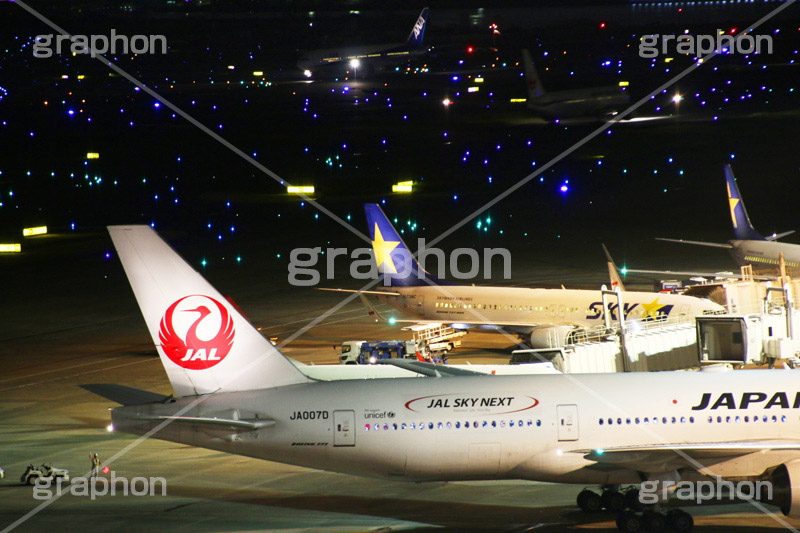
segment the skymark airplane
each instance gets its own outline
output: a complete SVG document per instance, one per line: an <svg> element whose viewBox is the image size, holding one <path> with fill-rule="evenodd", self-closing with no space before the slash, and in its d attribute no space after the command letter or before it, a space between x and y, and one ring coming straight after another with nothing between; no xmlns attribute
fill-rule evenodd
<svg viewBox="0 0 800 533"><path fill-rule="evenodd" d="M411 31L405 43L383 44L368 46L345 48L321 49L310 51L299 60L298 67L305 72L306 77L311 77L315 71L324 68L341 67L360 70L365 73L382 71L386 66L402 63L414 57L428 53L429 49L422 44L429 10L427 7L422 10Z"/></svg>
<svg viewBox="0 0 800 533"><path fill-rule="evenodd" d="M783 254L786 266L796 268L800 267L800 245L788 243L778 242L776 240L795 232L793 230L775 235L764 237L754 229L746 210L730 165L725 165L724 169L727 188L728 200L735 238L727 243L716 243L676 239L659 238L658 240L728 249L740 266L750 264L754 266L777 268L780 261L780 254Z"/></svg>
<svg viewBox="0 0 800 533"><path fill-rule="evenodd" d="M411 481L486 480L513 479L612 486L643 481L686 480L716 476L741 480L769 480L775 487L764 499L792 517L800 517L800 391L793 371L672 372L521 376L454 376L446 378L354 380L317 382L306 376L252 326L234 306L186 263L149 226L115 226L108 229L176 396L166 396L119 385L97 384L82 387L122 405L110 410L114 430L251 457L348 474ZM642 525L670 524L681 532L693 528L691 515L676 509L667 514L623 512L617 522L626 531L640 531ZM584 510L625 507L624 497L612 487L602 495L585 489L577 499Z"/></svg>
<svg viewBox="0 0 800 533"><path fill-rule="evenodd" d="M515 333L533 348L549 348L555 340L564 341L569 334L579 327L590 327L604 324L605 314L601 292L593 290L543 289L511 287L456 285L431 275L421 267L378 204L364 204L378 270L389 282L389 286L363 292L376 296L379 302L392 306L408 317L406 322L425 323L447 323L458 329L476 328ZM625 291L622 313L625 321L662 319L680 315L695 316L710 312L721 311L722 307L707 300L681 295ZM618 321L618 303L610 302L608 307L611 321Z"/></svg>
<svg viewBox="0 0 800 533"><path fill-rule="evenodd" d="M629 96L618 87L612 86L545 92L544 88L534 65L529 51L525 48L522 52L524 73L527 86L527 106L535 113L547 119L558 119L582 117L602 117L618 111L625 107L629 101Z"/></svg>

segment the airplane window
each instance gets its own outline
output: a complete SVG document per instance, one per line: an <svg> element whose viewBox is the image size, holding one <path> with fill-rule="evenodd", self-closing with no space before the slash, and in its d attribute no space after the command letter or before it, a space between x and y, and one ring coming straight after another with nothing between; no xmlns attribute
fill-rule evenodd
<svg viewBox="0 0 800 533"><path fill-rule="evenodd" d="M739 423L740 422L740 418L741 417L737 416L735 418L735 423Z"/></svg>
<svg viewBox="0 0 800 533"><path fill-rule="evenodd" d="M693 416L689 418L689 422L693 424L694 422L694 418Z"/></svg>
<svg viewBox="0 0 800 533"><path fill-rule="evenodd" d="M717 422L720 423L722 422L722 417L720 416L717 417Z"/></svg>
<svg viewBox="0 0 800 533"><path fill-rule="evenodd" d="M730 415L729 417L728 415L726 418L726 423L730 423L731 419Z"/></svg>
<svg viewBox="0 0 800 533"><path fill-rule="evenodd" d="M631 424L631 419L629 418L626 419L626 424L629 425Z"/></svg>
<svg viewBox="0 0 800 533"><path fill-rule="evenodd" d="M768 416L764 415L762 418L763 423L768 421Z"/></svg>
<svg viewBox="0 0 800 533"><path fill-rule="evenodd" d="M384 431L385 430L388 430L389 429L388 424L385 423L383 426Z"/></svg>
<svg viewBox="0 0 800 533"><path fill-rule="evenodd" d="M413 423L409 423L409 428L413 430L415 429L415 423L411 422Z"/></svg>
<svg viewBox="0 0 800 533"><path fill-rule="evenodd" d="M603 425L604 421L601 417L599 420L599 425Z"/></svg>
<svg viewBox="0 0 800 533"><path fill-rule="evenodd" d="M459 424L461 423L457 421L455 424L455 426L458 430L459 429L461 424Z"/></svg>
<svg viewBox="0 0 800 533"><path fill-rule="evenodd" d="M509 422L509 426L512 427L514 427L514 423L515 424L513 420L510 420Z"/></svg>
<svg viewBox="0 0 800 533"><path fill-rule="evenodd" d="M437 427L437 429L442 429L443 427L443 426L442 422L438 422Z"/></svg>
<svg viewBox="0 0 800 533"><path fill-rule="evenodd" d="M662 417L662 423L667 425L668 421L667 417Z"/></svg>
<svg viewBox="0 0 800 533"><path fill-rule="evenodd" d="M609 418L608 421L608 425L612 425L613 423L613 419Z"/></svg>
<svg viewBox="0 0 800 533"><path fill-rule="evenodd" d="M744 418L744 422L746 423L749 422L749 416L745 416Z"/></svg>
<svg viewBox="0 0 800 533"><path fill-rule="evenodd" d="M637 416L635 419L635 424L639 424L640 422L640 420Z"/></svg>
<svg viewBox="0 0 800 533"><path fill-rule="evenodd" d="M643 423L645 424L649 424L649 419L650 418L646 417L645 416L644 421Z"/></svg>
<svg viewBox="0 0 800 533"><path fill-rule="evenodd" d="M658 424L659 421L657 417L654 417L653 420L653 424Z"/></svg>
<svg viewBox="0 0 800 533"><path fill-rule="evenodd" d="M393 423L392 426L393 430L397 430L398 428L397 424L395 423Z"/></svg>
<svg viewBox="0 0 800 533"><path fill-rule="evenodd" d="M680 419L680 423L684 424L686 420L685 417L681 417ZM737 418L738 420L738 417Z"/></svg>
<svg viewBox="0 0 800 533"><path fill-rule="evenodd" d="M434 428L434 424L431 422L429 422L428 427L428 429L432 429Z"/></svg>
<svg viewBox="0 0 800 533"><path fill-rule="evenodd" d="M506 426L506 422L503 420L500 421L500 426L501 428L505 428Z"/></svg>
<svg viewBox="0 0 800 533"><path fill-rule="evenodd" d="M404 430L408 427L407 426L406 423L402 423L401 425L401 429Z"/></svg>
<svg viewBox="0 0 800 533"><path fill-rule="evenodd" d="M488 424L487 421L483 421L482 423L482 427L487 427Z"/></svg>
<svg viewBox="0 0 800 533"><path fill-rule="evenodd" d="M708 422L711 423L713 423L713 416L709 416L708 418Z"/></svg>
<svg viewBox="0 0 800 533"><path fill-rule="evenodd" d="M494 429L496 426L496 422L494 419L491 423L491 425Z"/></svg>
<svg viewBox="0 0 800 533"><path fill-rule="evenodd" d="M365 431L369 431L370 427L370 424L366 424L365 427Z"/></svg>
<svg viewBox="0 0 800 533"><path fill-rule="evenodd" d="M375 424L373 427L373 428L375 431L379 431L380 430L380 426L379 424Z"/></svg>
<svg viewBox="0 0 800 533"><path fill-rule="evenodd" d="M622 425L622 420L621 418L617 418L617 423L618 425Z"/></svg>
<svg viewBox="0 0 800 533"><path fill-rule="evenodd" d="M452 425L451 422L447 422L446 427L447 425L447 429L452 429Z"/></svg>
<svg viewBox="0 0 800 533"><path fill-rule="evenodd" d="M772 417L772 421L775 422L777 422L777 418L774 414Z"/></svg>
<svg viewBox="0 0 800 533"><path fill-rule="evenodd" d="M786 421L786 417L787 416L783 415L781 417L781 422L785 422Z"/></svg>
<svg viewBox="0 0 800 533"><path fill-rule="evenodd" d="M537 427L540 427L541 425L541 420L537 419L536 424Z"/></svg>
<svg viewBox="0 0 800 533"><path fill-rule="evenodd" d="M674 424L676 423L676 417L672 417L671 421L673 425Z"/></svg>
<svg viewBox="0 0 800 533"><path fill-rule="evenodd" d="M426 429L425 428L425 424L424 423L420 423L419 425L419 429L422 430Z"/></svg>

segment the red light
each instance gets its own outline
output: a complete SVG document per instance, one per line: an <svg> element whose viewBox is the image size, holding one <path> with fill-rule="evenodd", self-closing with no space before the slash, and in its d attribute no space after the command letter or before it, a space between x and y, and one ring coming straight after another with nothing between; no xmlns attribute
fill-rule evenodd
<svg viewBox="0 0 800 533"><path fill-rule="evenodd" d="M102 471L104 474L108 474L110 472L110 468L109 466L105 466Z"/></svg>
<svg viewBox="0 0 800 533"><path fill-rule="evenodd" d="M470 46L467 48L467 52L469 53L473 53L474 50L472 46Z"/></svg>
<svg viewBox="0 0 800 533"><path fill-rule="evenodd" d="M603 23L600 23L600 28L602 28L600 29L605 28L606 25L605 22L601 22Z"/></svg>
<svg viewBox="0 0 800 533"><path fill-rule="evenodd" d="M734 27L732 29L731 27L730 33L733 34L738 30L736 29L738 28Z"/></svg>

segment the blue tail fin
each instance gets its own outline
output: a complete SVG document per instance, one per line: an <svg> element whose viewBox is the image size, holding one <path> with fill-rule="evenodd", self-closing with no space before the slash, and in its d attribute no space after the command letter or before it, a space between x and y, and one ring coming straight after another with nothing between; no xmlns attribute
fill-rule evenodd
<svg viewBox="0 0 800 533"><path fill-rule="evenodd" d="M725 173L728 198L734 233L737 240L766 240L753 228L738 189L734 175L730 165L725 165Z"/></svg>
<svg viewBox="0 0 800 533"><path fill-rule="evenodd" d="M430 275L421 267L392 224L386 216L378 204L366 204L364 205L375 257L379 273L389 280L389 286L396 287L409 287L430 285L425 280L429 280L432 284L449 285L450 283Z"/></svg>
<svg viewBox="0 0 800 533"><path fill-rule="evenodd" d="M429 9L427 7L423 9L415 23L409 36L405 44L411 47L417 47L422 45Z"/></svg>

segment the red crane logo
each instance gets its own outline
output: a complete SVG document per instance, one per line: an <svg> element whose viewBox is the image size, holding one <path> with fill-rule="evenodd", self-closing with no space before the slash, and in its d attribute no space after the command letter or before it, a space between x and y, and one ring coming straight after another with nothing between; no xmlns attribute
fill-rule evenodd
<svg viewBox="0 0 800 533"><path fill-rule="evenodd" d="M201 370L210 368L221 362L228 354L232 348L235 334L233 320L225 306L215 299L202 295L190 295L179 299L169 306L160 322L159 338L162 348L169 359L179 366L191 370ZM181 336L178 331L186 332Z"/></svg>

